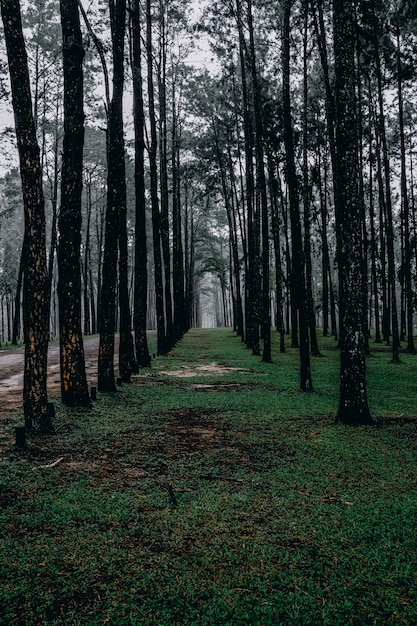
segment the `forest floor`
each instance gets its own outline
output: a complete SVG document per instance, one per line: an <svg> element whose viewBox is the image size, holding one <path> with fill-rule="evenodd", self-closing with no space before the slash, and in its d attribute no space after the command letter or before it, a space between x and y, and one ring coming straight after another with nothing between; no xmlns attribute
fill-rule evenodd
<svg viewBox="0 0 417 626"><path fill-rule="evenodd" d="M322 339L322 356L312 360L314 393L304 394L298 390L298 353L290 348L282 355L274 334L273 364L266 364L246 350L230 329L192 330L168 356L154 359L151 367L112 394L100 394L89 410L68 410L56 399L55 435L30 439L25 450L3 445L0 452L0 625L120 626L347 626L417 624L417 438L416 391L417 357L401 354L402 364L393 364L385 347L379 347L368 360L368 391L375 426L352 428L335 424L338 390L338 352L332 339ZM22 419L20 408L4 416L0 428L10 437L14 423Z"/></svg>

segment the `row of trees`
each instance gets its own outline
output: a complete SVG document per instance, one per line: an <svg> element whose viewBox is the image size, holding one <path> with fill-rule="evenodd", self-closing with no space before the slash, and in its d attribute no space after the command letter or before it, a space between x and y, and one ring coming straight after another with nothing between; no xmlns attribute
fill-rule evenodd
<svg viewBox="0 0 417 626"><path fill-rule="evenodd" d="M166 354L192 324L199 324L207 287L215 303L215 323L232 325L254 354L271 361L271 320L281 335L281 351L285 350L284 333L291 333L291 345L300 349L300 388L307 392L313 389L309 355L319 355L316 322L338 339L341 352L340 421L365 424L371 420L366 397L365 362L371 328L375 329L375 341L391 342L395 361L403 340L412 353L417 248L413 169L413 77L415 9L411 3L298 0L232 0L207 3L193 23L191 3L172 0L140 1L110 0L86 10L76 0L61 0L59 17L49 1L24 13L25 41L18 0L0 0L20 161L25 221L21 260L10 264L14 252L2 246L2 329L17 340L20 315L20 279L23 275L23 326L26 351L24 401L27 425L44 431L50 428L46 390L46 355L49 332L60 326L62 401L69 405L88 405L82 333L100 332L98 389L114 391L114 344L116 328L120 330L119 374L126 382L137 368L151 365L145 330L157 327L158 351ZM4 210L1 219L3 233L15 223L16 176L11 170L3 180ZM198 35L210 42L214 62L210 70L188 63Z"/></svg>
<svg viewBox="0 0 417 626"><path fill-rule="evenodd" d="M312 389L310 354L318 354L314 300L314 246L321 247L322 325L327 335L330 312L332 333L338 336L341 355L340 420L347 423L367 423L371 420L366 396L365 365L371 327L375 328L375 342L392 343L393 360L398 362L400 341L407 341L407 350L414 353L415 259L416 230L413 171L413 136L415 112L403 95L414 91L413 61L416 53L414 4L406 2L284 2L274 8L267 3L219 3L207 13L209 30L217 39L223 84L218 91L218 110L212 119L212 143L229 147L217 153L226 203L239 214L239 203L245 202L247 263L243 269L246 319L245 342L259 354L258 327L262 328L263 360L270 360L268 283L264 281L269 272L269 231L274 240L278 329L284 330L283 283L287 286L292 307L285 327L291 327L292 345L300 348L300 387L304 392ZM235 162L243 163L243 182L241 195L235 193ZM236 291L242 282L239 278L240 266L235 262ZM278 59L270 60L275 46L281 50ZM337 273L337 291L331 278L335 266ZM286 277L282 272L282 251L285 255ZM338 297L338 333L334 298ZM264 20L254 29L254 15ZM282 222L286 242L281 245Z"/></svg>

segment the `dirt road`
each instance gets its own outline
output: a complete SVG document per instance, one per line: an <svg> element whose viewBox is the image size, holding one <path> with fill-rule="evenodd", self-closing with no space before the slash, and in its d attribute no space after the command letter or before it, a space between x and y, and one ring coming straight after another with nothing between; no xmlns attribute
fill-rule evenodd
<svg viewBox="0 0 417 626"><path fill-rule="evenodd" d="M22 407L23 371L24 365L24 347L19 347L8 350L0 351L0 418L10 410ZM59 342L54 342L49 345L48 354L48 395L52 396L60 393ZM97 380L97 361L99 341L99 337L84 337L84 344L87 378L89 384L96 384ZM118 343L116 340L116 348Z"/></svg>

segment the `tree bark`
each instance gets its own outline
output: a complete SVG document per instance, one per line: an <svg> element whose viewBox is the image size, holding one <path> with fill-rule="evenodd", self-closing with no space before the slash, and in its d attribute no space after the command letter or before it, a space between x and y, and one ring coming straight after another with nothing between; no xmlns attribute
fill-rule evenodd
<svg viewBox="0 0 417 626"><path fill-rule="evenodd" d="M47 400L47 353L49 336L47 302L48 277L47 272L44 201L39 146L37 140L32 108L27 56L23 35L19 0L1 0L1 9L9 68L17 143L18 147L24 206L25 222L24 282L23 287L23 321L25 348L25 357L23 399L26 426L30 429L46 432L52 429Z"/></svg>
<svg viewBox="0 0 417 626"><path fill-rule="evenodd" d="M174 335L173 312L171 277L170 225L169 216L168 160L167 111L166 83L167 79L166 73L167 57L166 24L166 2L159 0L159 61L157 74L159 109L159 172L160 194L160 232L163 262L165 321L165 349L170 350L175 340Z"/></svg>
<svg viewBox="0 0 417 626"><path fill-rule="evenodd" d="M102 279L100 305L100 339L98 365L98 390L112 392L116 390L114 375L114 340L116 321L116 295L118 259L119 215L119 191L121 174L119 168L124 166L120 163L120 154L124 158L124 152L120 145L120 134L119 130L121 110L120 102L122 97L123 87L123 78L115 66L113 77L113 89L112 100L108 103L107 130L107 200L105 222L105 237L103 257ZM119 38L115 39L114 34L115 7L112 0L109 0L110 20L112 31L113 61L117 58L118 52L116 46L124 45ZM117 0L117 6L119 10L123 10L123 0Z"/></svg>
<svg viewBox="0 0 417 626"><path fill-rule="evenodd" d="M172 282L173 286L174 322L174 333L173 338L175 343L181 339L187 329L185 314L185 292L184 259L182 236L181 192L180 149L180 123L179 116L175 109L175 81L173 81L172 88L172 196L172 260L173 278Z"/></svg>
<svg viewBox="0 0 417 626"><path fill-rule="evenodd" d="M134 287L134 323L136 358L139 367L150 367L151 363L146 333L147 325L147 299L148 283L147 260L146 211L144 157L144 130L145 118L144 113L143 90L141 63L141 43L140 10L139 0L134 0L131 13L132 27L132 57L135 141L135 264Z"/></svg>
<svg viewBox="0 0 417 626"><path fill-rule="evenodd" d="M236 0L236 12L239 42L239 54L241 71L245 152L245 196L247 212L247 243L248 251L247 270L245 278L246 284L246 329L245 338L247 347L251 349L254 355L260 355L259 337L260 305L260 262L258 246L257 223L254 202L254 192L255 188L254 177L254 165L253 161L254 151L254 133L250 105L250 96L248 88L247 67L247 48L244 35L243 15L241 0Z"/></svg>
<svg viewBox="0 0 417 626"><path fill-rule="evenodd" d="M355 65L354 60L355 38L354 3L343 0L335 0L333 14L335 69L337 167L338 186L336 200L336 224L338 243L340 338L341 367L340 372L340 397L337 418L342 423L355 425L371 423L366 390L364 322L363 274L364 270L362 253L363 249L361 222L361 209L357 182L359 173L355 86Z"/></svg>
<svg viewBox="0 0 417 626"><path fill-rule="evenodd" d="M292 244L292 268L291 277L292 287L291 291L292 303L298 313L300 337L300 390L309 392L313 390L311 377L306 299L303 245L302 241L300 211L298 178L295 165L294 143L291 112L290 89L290 26L291 0L284 0L284 10L282 48L283 103L283 130L286 158L286 171L289 194L290 217Z"/></svg>
<svg viewBox="0 0 417 626"><path fill-rule="evenodd" d="M154 94L153 63L152 26L151 0L147 0L146 5L146 41L147 53L149 116L150 128L150 143L149 148L152 219L154 263L156 308L157 320L157 345L158 353L163 354L167 352L167 347L164 304L162 264L161 245L161 235L158 190L157 153L157 138Z"/></svg>
<svg viewBox="0 0 417 626"><path fill-rule="evenodd" d="M388 286L390 294L389 305L391 308L392 338L392 354L394 362L399 362L399 349L400 345L399 336L397 307L396 288L394 244L394 233L391 186L391 177L385 123L384 107L382 85L382 77L380 57L379 38L379 24L374 1L373 1L372 8L374 20L374 31L373 35L374 39L377 84L378 100L378 123L377 132L379 132L381 143L384 174L385 194L385 207L386 211L385 222L387 252L388 270Z"/></svg>
<svg viewBox="0 0 417 626"><path fill-rule="evenodd" d="M414 343L413 330L413 309L414 295L412 287L411 255L410 234L410 211L407 184L406 152L405 145L404 114L402 71L400 27L397 23L396 27L397 59L397 84L399 116L400 142L401 182L402 216L403 220L404 240L403 276L404 280L405 296L405 327L407 339L407 352L414 354L416 350Z"/></svg>
<svg viewBox="0 0 417 626"><path fill-rule="evenodd" d="M280 235L279 202L278 204L279 190L278 173L275 174L272 156L268 154L268 171L270 187L271 205L271 224L274 246L275 268L276 300L276 328L280 335L280 353L285 353L285 334L283 308L283 279Z"/></svg>
<svg viewBox="0 0 417 626"><path fill-rule="evenodd" d="M305 0L304 15L303 54L303 169L303 198L304 246L305 268L306 290L306 304L308 320L311 354L315 356L320 356L320 351L318 345L317 339L313 292L313 274L311 256L311 231L310 202L311 198L308 163L308 65L307 61L308 53L308 21L309 1Z"/></svg>
<svg viewBox="0 0 417 626"><path fill-rule="evenodd" d="M256 185L260 203L260 218L262 241L261 257L262 271L260 313L261 331L263 342L262 361L268 363L272 362L271 351L271 325L270 302L270 280L269 243L270 239L269 232L269 219L264 157L264 137L257 64L254 37L254 31L252 9L252 1L248 0L248 23L250 43L250 60L253 106L253 111L255 126ZM255 232L259 231L258 224Z"/></svg>
<svg viewBox="0 0 417 626"><path fill-rule="evenodd" d="M86 378L81 315L81 269L80 265L82 178L84 133L83 88L83 70L82 66L84 57L77 0L61 0L60 5L63 43L64 97L64 135L61 182L61 207L59 215L59 235L58 258L59 280L58 284L61 379L61 400L67 406L87 406L90 402Z"/></svg>

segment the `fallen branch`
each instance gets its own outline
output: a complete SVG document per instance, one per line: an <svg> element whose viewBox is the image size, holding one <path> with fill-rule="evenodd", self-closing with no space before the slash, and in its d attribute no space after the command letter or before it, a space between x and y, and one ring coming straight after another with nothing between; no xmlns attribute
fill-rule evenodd
<svg viewBox="0 0 417 626"><path fill-rule="evenodd" d="M64 457L62 457L51 463L46 465L36 466L31 469L33 470L37 470L41 469L52 468L59 464L60 462L64 460Z"/></svg>

